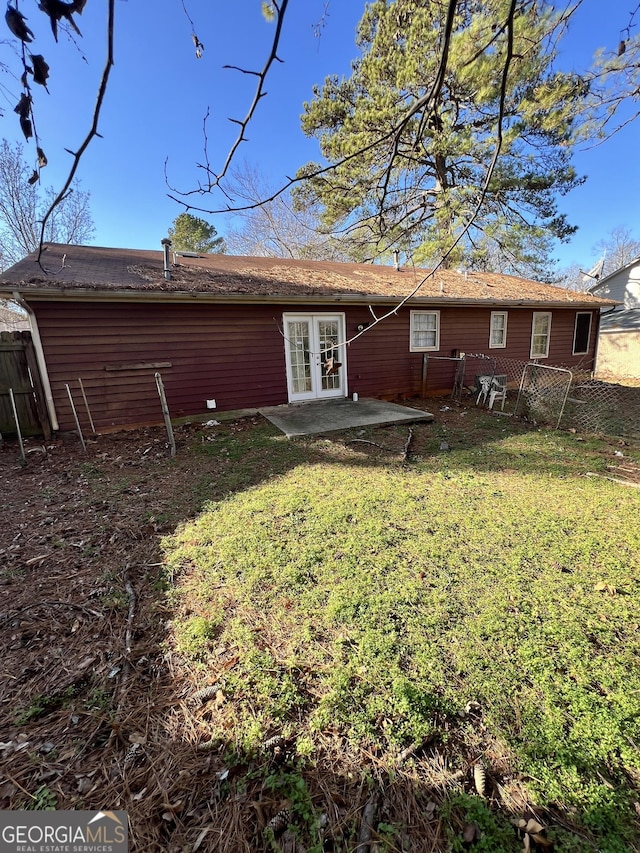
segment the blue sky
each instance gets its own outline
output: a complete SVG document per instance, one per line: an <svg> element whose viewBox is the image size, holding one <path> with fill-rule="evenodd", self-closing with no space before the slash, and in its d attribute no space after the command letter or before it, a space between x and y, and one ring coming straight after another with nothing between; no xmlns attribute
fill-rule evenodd
<svg viewBox="0 0 640 853"><path fill-rule="evenodd" d="M103 139L94 139L78 171L83 187L91 192L96 245L157 249L171 222L183 209L169 199L164 167L173 186L185 190L196 188L203 172L196 165L203 162L203 119L207 112L208 156L213 171L220 170L238 129L228 118L244 118L254 94L255 78L222 68L226 63L256 70L263 67L273 27L262 18L259 0L183 0L205 50L201 59L196 59L189 21L180 0L116 0L115 63L99 127ZM357 0L290 0L279 54L283 62L273 67L263 100L238 155L263 172L267 181L275 187L307 160L319 158L315 141L304 138L298 124L303 102L311 96L312 86L329 74L348 74L355 53L354 34L365 4ZM45 16L37 10L36 1L21 0L20 6L36 36L37 48L50 63L49 95L36 86L36 125L50 164L43 172L43 184L60 187L71 161L64 149L76 149L88 130L105 53L106 0L89 0L82 16L75 16L84 37L73 42L63 33L56 47ZM601 146L577 153L573 163L588 181L561 201L561 208L580 229L569 245L558 247L556 254L563 266L578 262L584 270L597 258L593 246L616 226L625 225L640 239L637 200L640 194L640 159L637 154L640 123L635 122ZM561 47L563 68L583 69L598 46L615 49L631 12L627 0L584 0ZM13 109L20 86L5 72L0 78L3 136L10 140L21 139ZM193 200L197 207L212 208L218 201L206 195ZM230 224L223 216L210 217L221 235ZM13 47L7 41L3 45L5 61ZM324 24L319 36L313 26L324 18Z"/></svg>

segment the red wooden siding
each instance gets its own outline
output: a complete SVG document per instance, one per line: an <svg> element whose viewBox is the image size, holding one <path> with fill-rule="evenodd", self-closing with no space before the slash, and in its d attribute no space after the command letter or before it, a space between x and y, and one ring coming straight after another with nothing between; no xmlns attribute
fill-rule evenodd
<svg viewBox="0 0 640 853"><path fill-rule="evenodd" d="M385 397L418 395L421 391L423 354L409 352L409 308L375 327L350 347L348 356L349 378L349 392L356 391L362 396L376 396ZM430 352L429 356L448 357L455 353L480 354L522 362L530 361L531 334L534 310L530 308L472 307L440 307L440 346L438 351ZM572 355L576 309L552 309L551 339L548 359L540 359L540 363L557 366L578 367L587 371L593 369L598 316L598 312L594 310L588 355ZM428 392L452 390L456 364L434 358L428 364ZM503 348L489 348L490 319L492 310L504 310L508 312L507 333L507 346ZM356 322L367 322L366 310L362 309ZM350 334L355 331L353 322L348 324ZM354 313L352 308L347 316Z"/></svg>
<svg viewBox="0 0 640 853"><path fill-rule="evenodd" d="M215 399L220 411L276 405L288 402L282 322L282 313L345 313L347 338L356 334L358 324L372 321L368 307L313 305L232 305L176 303L55 302L32 302L39 326L60 427L73 430L74 422L64 383L70 385L82 424L88 424L78 382L81 377L97 430L162 422L162 415L154 377L157 368L163 378L170 410L173 417L207 414L206 399ZM388 398L420 395L423 354L409 352L409 308L377 325L347 347L348 393ZM440 350L431 355L450 356L453 350L491 355L525 362L529 360L533 308L508 308L508 313L507 348L488 349L491 308L441 306ZM585 369L592 368L598 312L594 312L589 356L572 356L576 309L553 309L550 354L542 363L570 366L579 364ZM428 391L452 389L453 364L433 360L429 365ZM124 370L110 369L119 365L168 363L171 367L142 367Z"/></svg>
<svg viewBox="0 0 640 853"><path fill-rule="evenodd" d="M183 304L54 303L44 302L35 306L56 408L61 429L73 429L73 419L65 387L69 382L83 423L84 408L77 379L82 379L96 429L111 429L119 426L161 422L162 414L154 377L155 367L122 370L112 369L118 365L170 363L172 367L160 367L170 411L174 417L207 413L206 399L216 399L218 409L227 410L287 402L283 338L278 329L279 311L258 309L248 306L187 305Z"/></svg>

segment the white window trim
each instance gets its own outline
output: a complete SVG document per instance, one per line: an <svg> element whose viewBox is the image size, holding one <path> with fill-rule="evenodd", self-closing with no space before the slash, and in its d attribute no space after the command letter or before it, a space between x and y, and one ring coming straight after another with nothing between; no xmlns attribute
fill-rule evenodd
<svg viewBox="0 0 640 853"><path fill-rule="evenodd" d="M415 352L438 351L440 348L440 310L412 310L410 313L410 325L409 336L410 352ZM422 315L427 314L433 315L436 317L435 340L435 345L426 347L415 347L413 344L413 336L414 328L413 321L414 315Z"/></svg>
<svg viewBox="0 0 640 853"><path fill-rule="evenodd" d="M583 355L588 354L591 341L591 336L593 321L593 313L590 311L586 311L582 312L576 312L576 315L574 325L574 332L572 352L573 355ZM578 317L582 315L586 315L589 316L589 330L587 340L587 346L586 350L578 352L575 348L577 331Z"/></svg>
<svg viewBox="0 0 640 853"><path fill-rule="evenodd" d="M507 344L507 333L508 315L508 311L492 311L491 314L489 334L489 342L488 344L489 348L506 348ZM504 317L503 342L499 344L492 343L493 325L494 316L503 315Z"/></svg>
<svg viewBox="0 0 640 853"><path fill-rule="evenodd" d="M552 312L533 312L531 332L530 359L547 358L549 353L552 322ZM549 318L548 326L548 330L546 342L546 349L544 353L538 352L534 352L534 335L536 322L536 318L545 316Z"/></svg>

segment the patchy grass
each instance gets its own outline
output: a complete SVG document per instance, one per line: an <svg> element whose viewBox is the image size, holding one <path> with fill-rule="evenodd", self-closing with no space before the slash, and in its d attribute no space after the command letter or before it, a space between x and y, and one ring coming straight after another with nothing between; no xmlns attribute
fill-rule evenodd
<svg viewBox="0 0 640 853"><path fill-rule="evenodd" d="M361 843L372 853L478 851L638 851L637 684L631 662L636 651L637 547L634 539L640 454L629 442L534 430L505 417L438 401L434 424L415 424L407 449L408 427L376 427L289 442L260 417L176 428L178 454L170 459L163 428L90 438L86 457L73 435L16 465L18 445L4 441L1 454L0 592L5 611L0 630L5 675L0 687L1 808L101 809L121 805L129 814L131 849L354 853Z"/></svg>
<svg viewBox="0 0 640 853"><path fill-rule="evenodd" d="M416 785L425 783L421 755L444 755L443 777L450 792L441 809L451 829L451 850L464 849L464 836L478 850L521 850L522 841L508 818L524 813L509 794L517 786L527 805L549 822L544 839L557 851L638 849L637 803L640 780L640 542L638 490L583 475L604 470L602 443L564 433L526 431L502 419L487 417L472 435L439 426L418 436L408 465L365 444L321 441L283 445L266 431L244 437L225 436L201 445L200 452L229 455L228 490L164 541L167 577L172 581L174 646L195 673L218 686L215 713L202 718L201 738L249 756L275 734L296 745L296 766L268 779L270 786L297 789L292 820L318 850L317 831L300 767L331 758L336 772L369 778L372 766L392 780L395 767L414 762ZM399 848L405 828L381 820L377 835L389 850ZM487 791L483 798L462 781L479 762L486 769ZM403 438L390 429L385 440L403 446ZM450 440L450 453L437 451L443 438Z"/></svg>

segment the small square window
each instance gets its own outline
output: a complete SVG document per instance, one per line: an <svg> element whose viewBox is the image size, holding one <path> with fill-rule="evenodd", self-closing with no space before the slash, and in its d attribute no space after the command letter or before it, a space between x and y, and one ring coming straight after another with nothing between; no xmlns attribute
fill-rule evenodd
<svg viewBox="0 0 640 853"><path fill-rule="evenodd" d="M439 347L440 323L440 311L411 311L410 351L437 351Z"/></svg>
<svg viewBox="0 0 640 853"><path fill-rule="evenodd" d="M551 312L533 312L530 358L544 358L548 357L550 340L551 318Z"/></svg>
<svg viewBox="0 0 640 853"><path fill-rule="evenodd" d="M507 321L507 312L497 311L491 311L489 348L506 348Z"/></svg>

